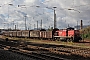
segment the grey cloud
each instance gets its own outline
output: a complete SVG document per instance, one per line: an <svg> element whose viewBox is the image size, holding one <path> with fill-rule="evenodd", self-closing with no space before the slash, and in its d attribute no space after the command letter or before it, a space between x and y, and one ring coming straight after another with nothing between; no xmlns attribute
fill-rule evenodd
<svg viewBox="0 0 90 60"><path fill-rule="evenodd" d="M0 8L0 10L3 12L0 12L1 13L0 15L1 19L6 19L5 20L5 22L9 22L10 20L11 19L15 21L16 22L18 22L18 24L20 28L20 29L24 29L24 24L25 20L24 16L27 15L28 15L26 20L27 22L27 27L30 27L29 23L33 24L32 25L32 29L33 27L33 25L36 24L37 21L39 21L39 27L40 25L41 18L43 21L43 28L48 28L49 26L53 26L54 17L53 10L52 11L53 7L55 7L56 5L57 9L56 7L57 22L57 27L60 28L66 28L68 24L73 27L74 26L77 24L77 20L79 25L80 24L80 20L83 20L84 21L84 25L86 24L90 24L88 23L90 18L89 15L90 17L90 13L89 9L90 11L89 5L90 7L90 0L42 0L44 1L38 0L13 0L13 2L10 2L14 4L14 6L10 7L9 8L9 13L10 17L9 21L6 14L8 14L8 7L7 5L3 5L4 6ZM26 9L18 8L17 6L20 5L26 5ZM11 1L12 0L5 1L7 0L4 0L0 3L2 6L2 3L7 3ZM71 8L75 10L67 10ZM41 7L36 7L36 6L40 6ZM4 22L2 20L0 21ZM46 8L47 7L49 8Z"/></svg>

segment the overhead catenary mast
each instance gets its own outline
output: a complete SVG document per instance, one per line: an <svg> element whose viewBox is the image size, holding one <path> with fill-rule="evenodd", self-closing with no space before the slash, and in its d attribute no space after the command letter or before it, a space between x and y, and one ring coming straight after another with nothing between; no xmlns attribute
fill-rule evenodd
<svg viewBox="0 0 90 60"><path fill-rule="evenodd" d="M55 8L56 8L58 7L53 7L54 9L54 30L56 27L56 17Z"/></svg>
<svg viewBox="0 0 90 60"><path fill-rule="evenodd" d="M37 31L38 29L38 20L37 22Z"/></svg>
<svg viewBox="0 0 90 60"><path fill-rule="evenodd" d="M42 28L42 18L41 20L41 30Z"/></svg>

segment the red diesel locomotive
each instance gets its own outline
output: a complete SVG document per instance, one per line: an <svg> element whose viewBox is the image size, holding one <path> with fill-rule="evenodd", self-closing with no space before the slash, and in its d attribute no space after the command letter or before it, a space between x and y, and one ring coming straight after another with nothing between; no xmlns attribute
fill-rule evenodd
<svg viewBox="0 0 90 60"><path fill-rule="evenodd" d="M69 41L80 42L78 41L82 39L80 35L80 31L78 30L74 30L74 28L70 28L72 27L65 29L63 29L55 31L54 35L54 39L59 40Z"/></svg>

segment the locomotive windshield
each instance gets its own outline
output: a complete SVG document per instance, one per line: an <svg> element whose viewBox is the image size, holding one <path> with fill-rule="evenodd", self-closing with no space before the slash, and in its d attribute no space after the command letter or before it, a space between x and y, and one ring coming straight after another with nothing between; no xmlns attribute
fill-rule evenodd
<svg viewBox="0 0 90 60"><path fill-rule="evenodd" d="M68 30L74 30L74 28L70 27L68 28L66 29Z"/></svg>

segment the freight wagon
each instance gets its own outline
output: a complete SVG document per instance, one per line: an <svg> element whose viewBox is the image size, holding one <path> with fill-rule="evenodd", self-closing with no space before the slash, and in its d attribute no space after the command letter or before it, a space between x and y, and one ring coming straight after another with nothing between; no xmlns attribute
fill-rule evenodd
<svg viewBox="0 0 90 60"><path fill-rule="evenodd" d="M54 32L50 31L40 31L40 38L43 39L52 39L53 38L53 34L52 33Z"/></svg>
<svg viewBox="0 0 90 60"><path fill-rule="evenodd" d="M22 32L21 30L21 35L20 33L21 37L25 38L29 38L30 36L30 31L28 30L23 30Z"/></svg>
<svg viewBox="0 0 90 60"><path fill-rule="evenodd" d="M15 31L17 32L17 36L15 37L22 37L22 31Z"/></svg>
<svg viewBox="0 0 90 60"><path fill-rule="evenodd" d="M29 32L31 33L30 34L29 37L32 38L40 38L40 31L38 30L33 30Z"/></svg>
<svg viewBox="0 0 90 60"><path fill-rule="evenodd" d="M5 36L9 36L9 31L4 31L3 34Z"/></svg>

